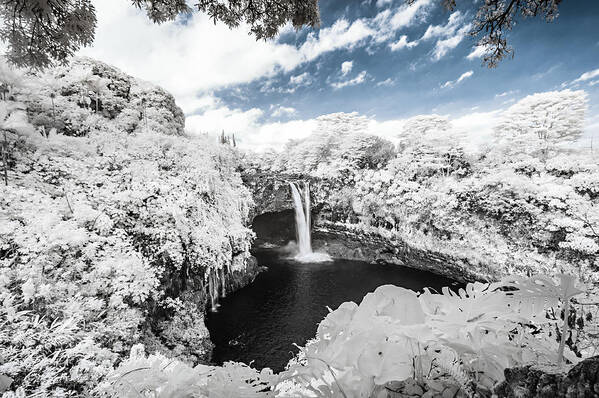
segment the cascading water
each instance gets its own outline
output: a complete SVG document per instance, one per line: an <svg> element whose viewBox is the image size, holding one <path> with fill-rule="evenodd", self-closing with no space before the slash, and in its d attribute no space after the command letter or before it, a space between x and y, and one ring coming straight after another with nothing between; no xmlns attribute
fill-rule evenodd
<svg viewBox="0 0 599 398"><path fill-rule="evenodd" d="M296 227L296 233L299 255L305 255L312 253L309 220L310 215L309 203L306 203L306 212L303 205L299 186L296 186L296 183L290 182L291 191L294 203ZM307 184L305 187L305 198L309 199L309 188Z"/></svg>
<svg viewBox="0 0 599 398"><path fill-rule="evenodd" d="M302 201L301 189L298 183L290 182L290 187L294 203L296 227L296 233L298 249L298 253L295 257L296 261L307 262L316 262L331 261L331 258L325 253L313 253L311 245L311 215L310 192L308 183L304 182L304 188L303 192L304 200Z"/></svg>

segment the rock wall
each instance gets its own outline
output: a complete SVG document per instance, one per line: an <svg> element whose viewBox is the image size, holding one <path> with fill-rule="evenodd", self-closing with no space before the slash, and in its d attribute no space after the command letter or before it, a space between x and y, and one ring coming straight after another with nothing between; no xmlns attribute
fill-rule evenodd
<svg viewBox="0 0 599 398"><path fill-rule="evenodd" d="M465 260L451 257L445 254L417 249L400 240L388 239L380 235L350 228L352 224L358 224L358 215L351 211L351 206L338 206L339 194L344 187L343 181L309 178L298 175L258 173L246 172L241 178L252 193L255 204L251 218L257 221L254 229L258 236L258 245L267 241L276 244L284 244L290 239L285 237L290 232L280 226L285 213L293 210L293 204L288 183L292 181L308 181L311 190L313 241L314 250L323 250L334 257L371 262L383 262L407 266L413 268L426 270L461 281L484 280L492 279L496 276L492 272L486 273L476 272ZM266 233L270 220L272 233ZM289 223L293 223L293 218L286 217ZM276 238L275 234L280 234L283 238ZM333 200L333 194L337 195ZM269 221L263 220L268 217Z"/></svg>
<svg viewBox="0 0 599 398"><path fill-rule="evenodd" d="M462 282L467 282L475 280L484 281L491 279L488 274L481 274L473 271L474 267L462 259L451 257L447 255L415 248L400 240L387 239L377 234L356 231L343 226L328 223L314 228L313 233L313 250L321 250L334 257L371 262L380 262L400 265L431 272Z"/></svg>
<svg viewBox="0 0 599 398"><path fill-rule="evenodd" d="M569 372L565 373L558 369L546 369L536 366L530 366L506 369L505 374L506 380L496 387L495 393L498 397L515 398L556 398L565 397L569 398L588 397L599 397L599 357L596 356L585 360L573 367Z"/></svg>

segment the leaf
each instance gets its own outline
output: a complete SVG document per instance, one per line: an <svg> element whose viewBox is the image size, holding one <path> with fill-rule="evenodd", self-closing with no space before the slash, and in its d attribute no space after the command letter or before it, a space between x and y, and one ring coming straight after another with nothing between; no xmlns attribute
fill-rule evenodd
<svg viewBox="0 0 599 398"><path fill-rule="evenodd" d="M570 275L559 274L560 283L556 283L552 278L542 275L528 278L519 276L510 276L503 279L499 284L510 289L505 295L511 300L512 304L517 306L524 317L544 316L544 311L548 308L553 307L557 307L560 299L563 302L583 292L576 287L577 282L576 278Z"/></svg>
<svg viewBox="0 0 599 398"><path fill-rule="evenodd" d="M0 393L7 391L10 387L12 385L13 379L5 375L0 374Z"/></svg>

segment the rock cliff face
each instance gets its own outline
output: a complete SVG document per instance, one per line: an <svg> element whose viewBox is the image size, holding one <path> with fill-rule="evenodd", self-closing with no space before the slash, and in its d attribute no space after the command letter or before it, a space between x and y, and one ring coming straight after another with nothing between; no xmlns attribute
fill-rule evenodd
<svg viewBox="0 0 599 398"><path fill-rule="evenodd" d="M403 240L389 239L374 233L370 233L350 228L346 225L340 224L324 223L313 230L313 249L324 251L333 257L357 260L368 262L379 262L400 265L432 272L458 281L465 282L477 280L482 281L491 279L489 274L475 273L471 271L472 267L465 260L451 257L437 252L424 250L412 247Z"/></svg>
<svg viewBox="0 0 599 398"><path fill-rule="evenodd" d="M251 217L253 221L253 228L257 235L257 244L271 243L281 245L295 239L294 224L294 209L288 181L307 181L310 185L312 208L313 246L315 250L322 250L334 257L372 262L382 262L396 264L429 271L447 276L460 281L487 280L497 277L491 271L487 273L473 272L471 267L465 260L451 257L444 254L415 248L400 240L388 238L375 233L369 233L351 226L357 225L359 219L356 213L346 210L352 206L337 206L336 200L331 200L331 195L335 192L340 192L343 187L342 182L335 180L308 178L297 175L257 173L248 172L242 175L243 181L252 193L255 204Z"/></svg>

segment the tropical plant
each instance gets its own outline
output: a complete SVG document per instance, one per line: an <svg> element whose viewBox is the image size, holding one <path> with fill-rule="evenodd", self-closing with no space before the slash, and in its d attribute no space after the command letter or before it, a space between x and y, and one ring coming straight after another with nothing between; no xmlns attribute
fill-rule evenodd
<svg viewBox="0 0 599 398"><path fill-rule="evenodd" d="M297 360L283 375L302 389L323 397L343 396L350 397L370 396L377 389L410 379L419 380L424 388L442 389L450 381L457 385L468 395L473 395L475 391L489 391L495 383L503 380L505 368L531 363L560 364L563 356L573 363L577 361L576 356L563 345L564 337L558 343L551 333L556 322L547 319L546 312L553 308L558 310L560 304L567 310L571 298L581 292L575 286L573 277L562 275L558 284L548 277L521 278L511 277L492 284L472 283L455 293L445 287L440 295L427 290L419 295L407 289L389 285L380 287L365 296L361 304L345 303L326 317L319 325L316 338L302 348ZM562 337L568 331L564 325Z"/></svg>
<svg viewBox="0 0 599 398"><path fill-rule="evenodd" d="M127 398L135 398L141 396L150 396L158 398L184 398L201 397L226 398L230 397L249 398L261 398L274 397L273 387L278 383L279 377L268 368L258 371L242 363L227 362L222 366L212 366L200 365L191 367L179 361L157 354L146 356L142 345L137 345L132 348L130 357L117 368L97 390L107 394L112 397Z"/></svg>

